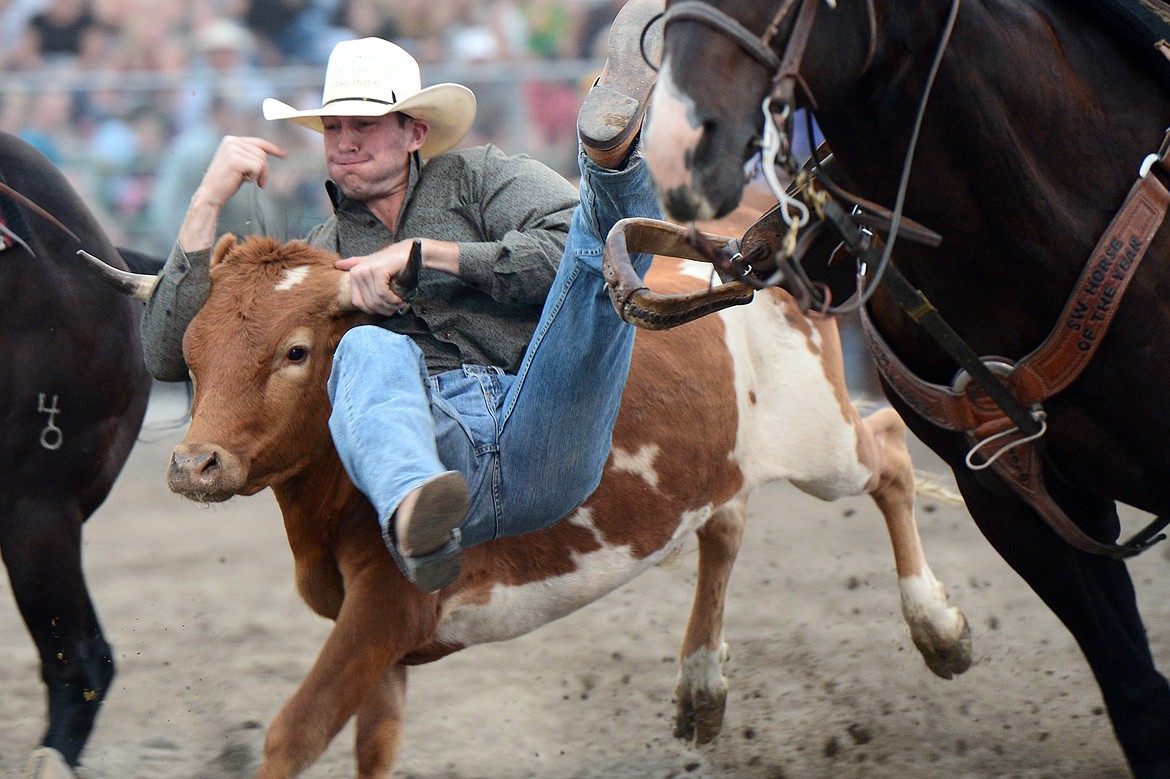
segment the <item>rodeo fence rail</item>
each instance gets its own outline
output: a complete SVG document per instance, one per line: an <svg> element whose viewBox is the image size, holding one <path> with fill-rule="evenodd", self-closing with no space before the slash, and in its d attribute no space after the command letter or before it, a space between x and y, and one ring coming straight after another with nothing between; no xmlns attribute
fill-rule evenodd
<svg viewBox="0 0 1170 779"><path fill-rule="evenodd" d="M325 175L318 135L290 124L264 122L259 109L263 98L276 97L296 105L318 104L323 76L322 66L244 67L224 71L205 66L170 72L83 72L64 64L39 71L0 74L0 128L29 140L64 171L118 243L160 253L170 249L189 200L220 138L225 134L258 135L274 140L290 152L287 160L274 160L271 180L262 193L245 189L237 198L238 220L225 211L227 227L238 232L265 232L283 238L298 237L329 212L322 185ZM453 81L469 86L478 96L477 120L465 143L493 142L509 153L525 153L546 163L571 179L576 176L575 118L582 97L603 64L600 60L544 60L540 61L428 64L424 69L426 84Z"/></svg>

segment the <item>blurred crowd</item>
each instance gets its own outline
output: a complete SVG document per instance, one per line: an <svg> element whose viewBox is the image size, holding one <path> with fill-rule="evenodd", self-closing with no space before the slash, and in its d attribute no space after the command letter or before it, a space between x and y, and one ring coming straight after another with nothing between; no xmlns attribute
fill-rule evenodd
<svg viewBox="0 0 1170 779"><path fill-rule="evenodd" d="M480 101L477 122L465 143L494 142L510 153L528 152L569 176L575 175L575 116L582 96L603 63L605 38L621 0L0 0L0 129L24 137L67 173L119 244L165 253L176 235L189 198L223 134L259 134L277 141L289 151L262 194L246 189L225 219L227 228L240 233L263 231L282 237L298 236L325 213L319 136L289 124L263 122L259 108L264 97L278 97L295 105L318 104L326 59L337 40L374 35L397 42L422 62L424 82L456 81L472 87Z"/></svg>

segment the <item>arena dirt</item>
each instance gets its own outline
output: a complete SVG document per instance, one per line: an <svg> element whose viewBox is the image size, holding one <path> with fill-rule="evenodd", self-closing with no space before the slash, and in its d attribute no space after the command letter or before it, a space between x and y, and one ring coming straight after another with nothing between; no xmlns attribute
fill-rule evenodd
<svg viewBox="0 0 1170 779"><path fill-rule="evenodd" d="M731 655L726 671L731 687L723 733L713 745L696 749L672 738L675 659L693 588L695 553L691 550L578 613L512 642L473 648L410 673L407 737L394 776L419 779L545 779L709 777L776 779L922 778L1119 779L1127 775L1096 687L1071 637L980 536L964 509L930 498L920 501L918 517L928 558L973 627L976 663L965 676L948 682L932 676L916 653L900 615L891 553L879 513L865 497L824 504L782 484L754 496L748 537L731 582L725 632ZM173 388L157 389L147 427L110 499L85 528L86 573L120 670L84 758L85 779L185 779L251 776L258 764L266 724L303 678L330 628L298 600L279 513L270 492L209 508L197 506L167 492L164 475L169 450L182 438L182 398ZM33 649L4 579L0 598L0 776L16 776L43 729L44 698ZM1170 671L1170 546L1160 547L1131 564L1155 655L1164 672ZM352 777L351 725L305 777ZM918 466L939 474L940 464L918 446Z"/></svg>

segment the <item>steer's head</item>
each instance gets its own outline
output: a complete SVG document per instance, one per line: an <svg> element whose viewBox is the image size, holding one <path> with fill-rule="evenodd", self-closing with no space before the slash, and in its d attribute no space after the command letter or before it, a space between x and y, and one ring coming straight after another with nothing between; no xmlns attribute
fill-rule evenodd
<svg viewBox="0 0 1170 779"><path fill-rule="evenodd" d="M333 452L328 427L330 405L326 390L333 354L345 330L371 319L350 305L348 274L333 268L337 256L299 241L281 243L273 239L253 237L239 242L232 236L224 236L213 251L210 296L186 331L182 347L194 385L192 421L185 439L173 452L167 478L171 490L198 501L224 501L235 495L250 495L305 472L325 453Z"/></svg>

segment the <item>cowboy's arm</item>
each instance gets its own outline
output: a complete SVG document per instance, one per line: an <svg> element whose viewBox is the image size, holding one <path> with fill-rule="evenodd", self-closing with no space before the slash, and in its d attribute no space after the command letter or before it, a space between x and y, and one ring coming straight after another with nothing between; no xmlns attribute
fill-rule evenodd
<svg viewBox="0 0 1170 779"><path fill-rule="evenodd" d="M188 377L188 370L182 356L182 339L186 328L206 299L210 289L209 270L210 248L188 254L176 243L159 275L158 282L146 306L141 325L143 354L146 367L153 377L161 381L185 381Z"/></svg>
<svg viewBox="0 0 1170 779"><path fill-rule="evenodd" d="M351 257L337 260L334 265L337 269L348 271L350 275L352 302L358 308L364 311L390 317L406 307L407 303L393 291L392 282L405 269L415 238L393 243L368 255ZM421 243L421 267L459 276L460 244L450 241L422 238Z"/></svg>
<svg viewBox="0 0 1170 779"><path fill-rule="evenodd" d="M191 201L178 240L161 272L153 293L146 306L141 326L144 360L150 374L161 381L182 381L188 379L188 371L182 355L182 338L188 325L200 309L210 290L209 268L212 245L216 239L216 225L220 211L245 180L254 180L262 186L267 177L267 154L286 156L280 148L263 139L229 137L223 140Z"/></svg>
<svg viewBox="0 0 1170 779"><path fill-rule="evenodd" d="M541 163L526 157L508 157L493 147L487 147L479 170L481 191L479 199L480 219L485 227L486 239L478 242L458 241L458 276L467 283L489 294L497 301L523 306L543 303L551 285L565 247L573 210L578 203L577 190L560 175Z"/></svg>
<svg viewBox="0 0 1170 779"><path fill-rule="evenodd" d="M521 306L539 305L545 300L566 242L572 211L578 201L576 190L561 176L540 163L525 157L508 157L490 145L476 154L442 156L429 161L427 175L433 181L461 181L458 187L421 188L416 193L415 210L433 210L437 213L456 212L459 216L482 226L480 240L453 241L422 237L422 267L454 275L502 303ZM405 267L413 240L400 240L368 255L345 258L334 264L339 269L349 271L354 304L364 311L391 316L407 304L388 285Z"/></svg>

